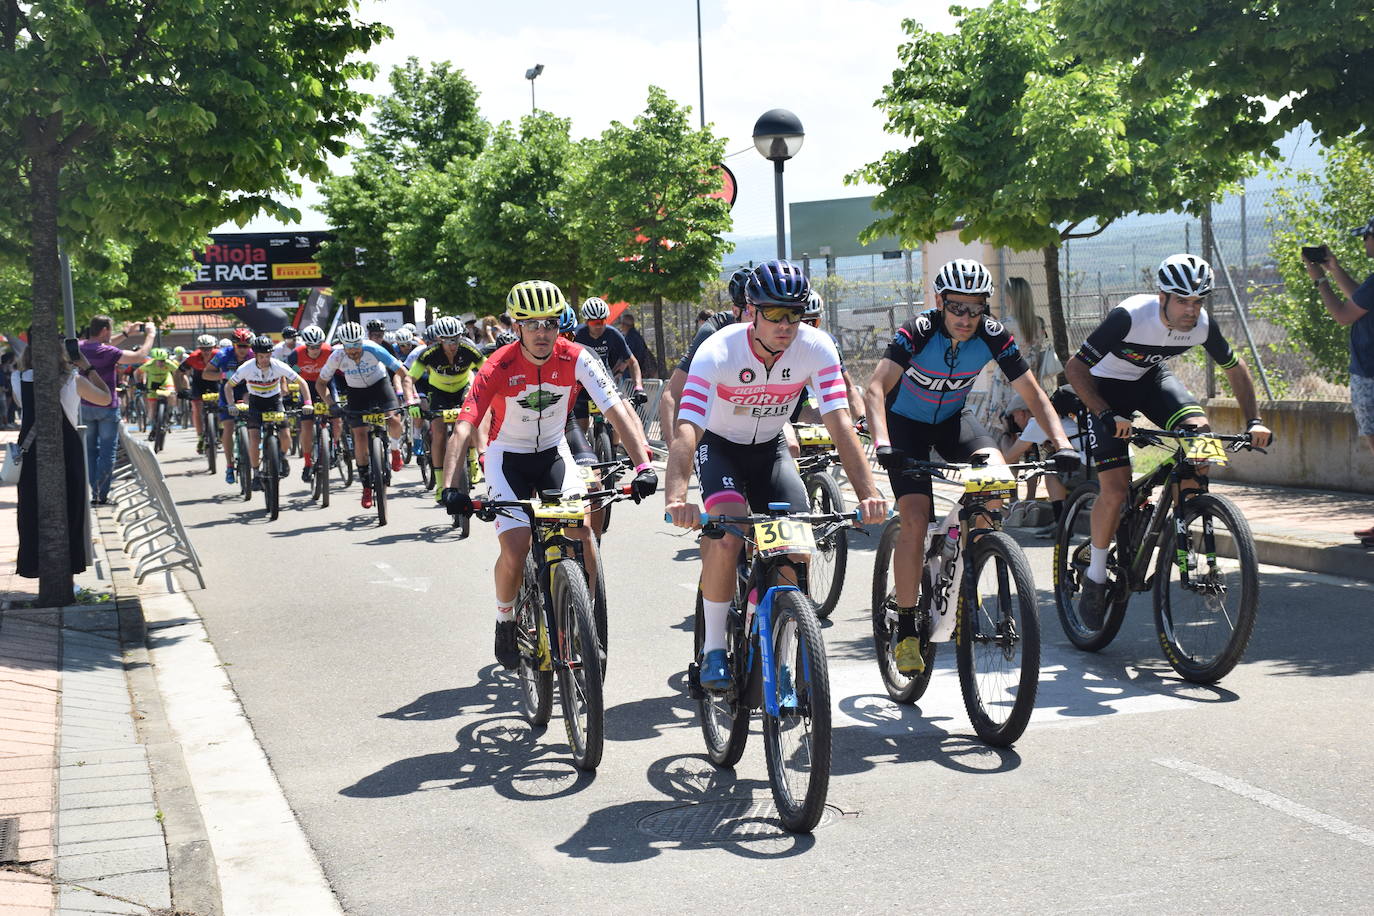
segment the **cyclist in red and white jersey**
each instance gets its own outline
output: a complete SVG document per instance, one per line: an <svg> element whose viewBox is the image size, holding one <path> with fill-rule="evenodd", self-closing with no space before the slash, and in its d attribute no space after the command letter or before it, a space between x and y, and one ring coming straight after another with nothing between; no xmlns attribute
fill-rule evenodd
<svg viewBox="0 0 1374 916"><path fill-rule="evenodd" d="M658 483L645 438L636 417L623 402L610 375L594 353L558 336L559 315L568 304L560 289L550 281L532 280L517 284L507 296L507 310L516 321L520 343L497 350L483 365L472 382L446 455L445 480L452 482L476 428L489 411L493 416L484 468L492 501L527 499L542 491L556 488L569 498L587 491L563 435L580 385L584 388L620 434L628 453L639 461L632 487L639 498L655 493ZM513 610L530 545L529 523L522 517L497 516L496 527L501 553L494 570L497 607L495 650L497 662L510 669L519 664ZM568 531L582 540L588 581L596 581L596 551L589 524ZM453 514L472 514L470 494L448 486L443 492L443 503Z"/></svg>
<svg viewBox="0 0 1374 916"><path fill-rule="evenodd" d="M329 359L332 349L325 341L324 331L316 325L310 325L299 332L300 343L285 357L286 364L295 370L311 389L315 389L321 371ZM301 435L301 447L304 465L302 472L302 481L309 482L313 474L314 414L310 412L302 412L300 423ZM333 422L336 437L341 436L341 421L336 418Z"/></svg>
<svg viewBox="0 0 1374 916"><path fill-rule="evenodd" d="M754 313L751 321L728 326L705 340L692 359L678 410L676 432L670 447L665 494L667 512L677 527L700 528L701 507L685 501L694 458L705 510L712 515L738 516L767 511L769 502L788 502L794 511L805 511L810 502L782 431L809 383L820 395L819 410L860 501L864 524L878 524L886 517L888 504L877 488L852 423L838 353L829 336L800 322L809 299L810 287L800 267L786 261L771 261L757 267L745 287L745 296ZM726 623L742 541L729 533L721 539L703 539L701 584L705 629L700 681L705 690L727 690L731 683L726 654Z"/></svg>

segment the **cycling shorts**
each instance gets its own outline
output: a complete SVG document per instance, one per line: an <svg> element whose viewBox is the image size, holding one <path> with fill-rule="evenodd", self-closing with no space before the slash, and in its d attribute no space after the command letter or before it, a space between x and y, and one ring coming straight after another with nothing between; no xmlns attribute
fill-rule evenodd
<svg viewBox="0 0 1374 916"><path fill-rule="evenodd" d="M490 498L495 501L528 499L545 490L559 490L565 498L583 495L587 492L579 467L575 464L565 440L556 447L538 452L509 452L494 442L486 452L485 473L490 492ZM506 531L529 526L529 520L522 512L516 512L514 518L498 513L495 523L498 536Z"/></svg>
<svg viewBox="0 0 1374 916"><path fill-rule="evenodd" d="M467 386L454 392L450 392L432 389L427 396L430 412L439 412L444 410L461 408L467 392Z"/></svg>
<svg viewBox="0 0 1374 916"><path fill-rule="evenodd" d="M218 393L219 387L218 383L204 380L203 378L196 377L191 380L191 392L193 399L200 400L204 394L214 394Z"/></svg>
<svg viewBox="0 0 1374 916"><path fill-rule="evenodd" d="M933 425L917 421L891 411L887 412L888 432L892 447L906 457L922 461L929 461L932 447L943 461L954 463L968 461L976 451L997 447L994 438L967 407L959 413ZM914 477L897 474L889 476L895 500L912 493L932 497L931 479L927 476Z"/></svg>
<svg viewBox="0 0 1374 916"><path fill-rule="evenodd" d="M262 413L271 411L282 412L283 407L281 394L270 397L261 397L249 394L246 401L248 406L247 417L247 425L249 429L260 430L262 422Z"/></svg>
<svg viewBox="0 0 1374 916"><path fill-rule="evenodd" d="M347 404L342 410L354 428L364 425L361 418L363 414L377 411L384 412L398 409L399 402L389 377L385 377L365 387L347 387Z"/></svg>
<svg viewBox="0 0 1374 916"><path fill-rule="evenodd" d="M710 431L705 431L696 450L694 462L704 509L709 514L718 514L718 505L727 502L746 502L753 512L767 512L769 502L786 502L793 512L809 512L809 499L795 463L788 451L785 437L780 434L772 440L751 444L734 443Z"/></svg>
<svg viewBox="0 0 1374 916"><path fill-rule="evenodd" d="M575 421L575 418L570 417L565 429L565 438L574 461L578 466L597 464L598 458L585 433Z"/></svg>
<svg viewBox="0 0 1374 916"><path fill-rule="evenodd" d="M1205 416L1205 412L1179 379L1171 373L1156 369L1136 380L1127 380L1098 377L1094 379L1099 394L1116 414L1131 419L1138 410L1160 429L1173 430L1189 417ZM1129 465L1129 440L1113 437L1114 430L1104 430L1097 416L1091 414L1088 419L1088 450L1096 468L1101 471Z"/></svg>

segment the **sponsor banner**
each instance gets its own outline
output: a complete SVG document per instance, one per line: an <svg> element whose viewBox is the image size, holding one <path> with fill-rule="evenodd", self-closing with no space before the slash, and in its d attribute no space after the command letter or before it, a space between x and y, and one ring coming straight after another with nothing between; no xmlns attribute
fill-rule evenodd
<svg viewBox="0 0 1374 916"><path fill-rule="evenodd" d="M318 279L322 278L322 269L317 263L302 263L276 264L271 266L272 280L287 280Z"/></svg>
<svg viewBox="0 0 1374 916"><path fill-rule="evenodd" d="M310 281L308 285L329 286L333 284L314 260L321 243L330 237L329 233L319 232L277 233L228 233L212 235L210 244L195 255L198 265L195 279L182 287L183 291L208 290L231 288L284 288L301 286L303 281Z"/></svg>

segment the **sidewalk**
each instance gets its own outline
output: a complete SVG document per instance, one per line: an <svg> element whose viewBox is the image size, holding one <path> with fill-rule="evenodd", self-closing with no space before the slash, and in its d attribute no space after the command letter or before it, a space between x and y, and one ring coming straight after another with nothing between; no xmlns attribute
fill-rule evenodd
<svg viewBox="0 0 1374 916"><path fill-rule="evenodd" d="M112 593L110 564L96 538L96 563L75 580L93 603L57 608L31 608L38 582L15 575L17 546L15 488L0 487L0 759L0 818L17 818L18 844L14 858L0 866L0 911L8 916L169 912L171 902L167 850L145 746L140 742L120 638L119 610ZM14 432L2 432L0 442L14 441Z"/></svg>

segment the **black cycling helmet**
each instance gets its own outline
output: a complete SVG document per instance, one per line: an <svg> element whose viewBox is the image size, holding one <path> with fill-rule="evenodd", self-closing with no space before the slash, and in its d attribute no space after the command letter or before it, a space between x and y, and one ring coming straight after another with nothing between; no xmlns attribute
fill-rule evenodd
<svg viewBox="0 0 1374 916"><path fill-rule="evenodd" d="M258 335L252 339L251 348L254 353L270 353L274 349L274 345L270 337L266 335Z"/></svg>
<svg viewBox="0 0 1374 916"><path fill-rule="evenodd" d="M733 305L738 308L742 308L746 305L745 288L753 272L750 267L739 267L732 274L729 281L729 293Z"/></svg>
<svg viewBox="0 0 1374 916"><path fill-rule="evenodd" d="M386 325L382 320L373 318L366 323L366 330L370 333L377 331L386 331Z"/></svg>
<svg viewBox="0 0 1374 916"><path fill-rule="evenodd" d="M804 310L809 300L810 290L809 283L800 266L785 260L774 260L765 263L754 269L745 287L745 298L751 306L789 306Z"/></svg>
<svg viewBox="0 0 1374 916"><path fill-rule="evenodd" d="M286 340L296 339L298 332L294 326L287 326L281 330L282 339Z"/></svg>

